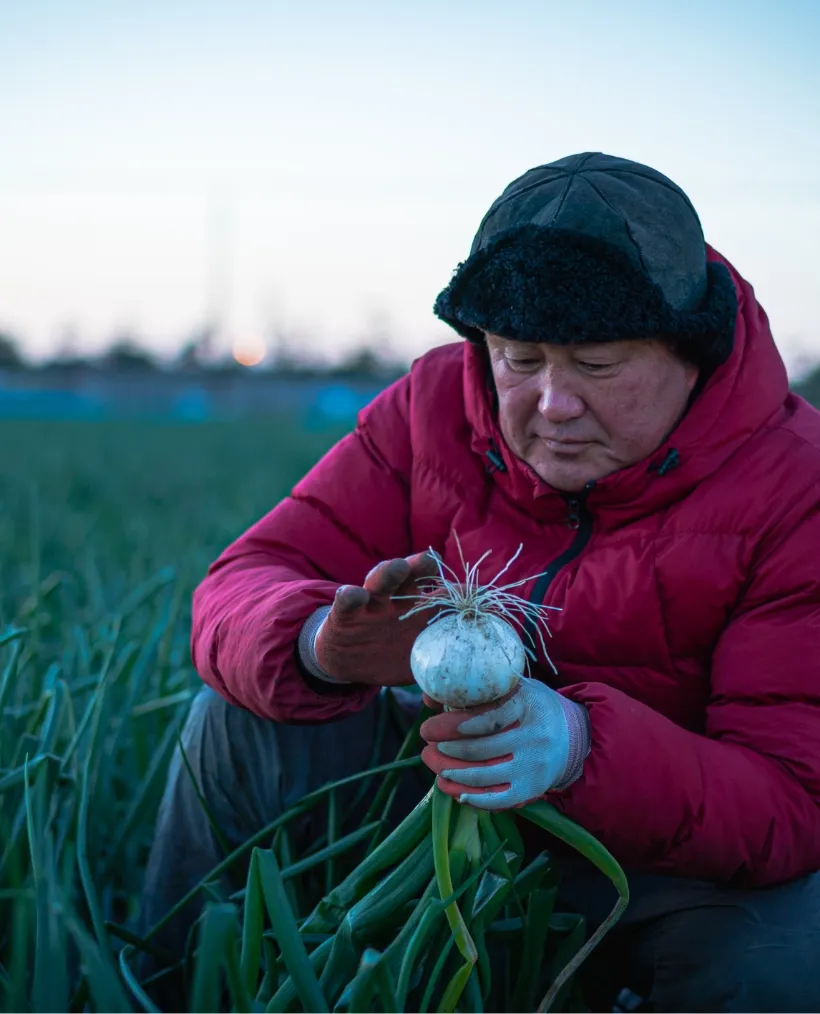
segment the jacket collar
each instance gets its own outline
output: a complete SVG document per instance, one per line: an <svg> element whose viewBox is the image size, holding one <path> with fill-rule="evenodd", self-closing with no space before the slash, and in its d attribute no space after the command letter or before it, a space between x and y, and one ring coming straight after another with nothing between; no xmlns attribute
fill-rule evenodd
<svg viewBox="0 0 820 1014"><path fill-rule="evenodd" d="M752 288L723 257L707 245L708 260L725 264L734 280L738 301L732 355L710 378L668 440L650 458L598 480L586 494L586 501L603 528L615 528L666 507L680 500L723 465L739 448L782 408L789 389L785 367L773 340L766 314L757 301ZM485 348L465 342L463 375L465 406L472 433L472 450L483 457L494 480L503 492L527 512L540 520L551 521L566 518L568 496L547 485L528 465L513 455L505 444L498 425ZM503 468L493 466L500 458Z"/></svg>

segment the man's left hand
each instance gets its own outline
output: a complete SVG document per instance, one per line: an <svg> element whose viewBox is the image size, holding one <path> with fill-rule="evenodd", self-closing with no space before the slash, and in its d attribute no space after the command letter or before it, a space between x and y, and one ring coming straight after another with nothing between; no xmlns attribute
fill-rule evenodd
<svg viewBox="0 0 820 1014"><path fill-rule="evenodd" d="M523 677L514 691L501 700L483 708L446 711L429 719L421 726L421 734L427 745L421 754L425 764L436 774L439 787L460 802L491 810L505 809L525 804L549 791L565 789L581 775L590 744L589 722L586 708L566 698L538 680Z"/></svg>

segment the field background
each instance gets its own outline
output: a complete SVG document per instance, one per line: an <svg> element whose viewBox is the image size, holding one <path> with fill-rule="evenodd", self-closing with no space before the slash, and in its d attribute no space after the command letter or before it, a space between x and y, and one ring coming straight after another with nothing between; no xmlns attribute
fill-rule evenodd
<svg viewBox="0 0 820 1014"><path fill-rule="evenodd" d="M209 563L224 546L280 499L342 432L342 428L308 432L297 419L282 417L256 421L199 423L0 421L0 751L0 1011L84 1009L89 976L109 997L109 1010L121 1004L106 956L122 944L109 924L126 924L132 919L167 763L190 698L200 684L189 659L190 596Z"/></svg>
<svg viewBox="0 0 820 1014"><path fill-rule="evenodd" d="M117 955L136 914L143 871L169 758L189 703L200 684L189 658L190 592L221 549L278 501L351 424L306 425L302 414L227 422L68 421L0 420L0 936L0 1011L136 1010L117 973ZM816 403L814 387L804 391Z"/></svg>

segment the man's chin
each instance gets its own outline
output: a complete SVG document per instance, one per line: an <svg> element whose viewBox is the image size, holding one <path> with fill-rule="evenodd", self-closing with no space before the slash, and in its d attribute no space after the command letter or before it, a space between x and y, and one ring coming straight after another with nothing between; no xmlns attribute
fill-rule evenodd
<svg viewBox="0 0 820 1014"><path fill-rule="evenodd" d="M609 472L599 464L597 469L594 464L577 456L568 456L557 454L545 455L539 462L530 465L541 479L554 489L562 493L569 494L582 492L588 483L599 478Z"/></svg>
<svg viewBox="0 0 820 1014"><path fill-rule="evenodd" d="M551 465L534 469L541 479L554 489L562 493L580 493L591 479L588 472L575 466L559 466Z"/></svg>

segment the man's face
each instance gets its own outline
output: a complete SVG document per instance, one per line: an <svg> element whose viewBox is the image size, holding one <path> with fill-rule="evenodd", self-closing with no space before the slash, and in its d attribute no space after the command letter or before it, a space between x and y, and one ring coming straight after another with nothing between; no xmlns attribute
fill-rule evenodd
<svg viewBox="0 0 820 1014"><path fill-rule="evenodd" d="M663 342L648 339L560 346L543 343L523 343L488 334L487 342L499 403L499 424L510 450L528 464L546 483L563 492L579 492L585 484L640 461L654 452L665 440L681 418L698 375L697 368L680 360Z"/></svg>

